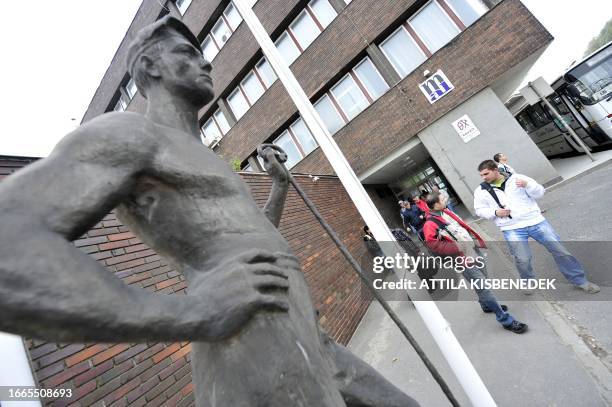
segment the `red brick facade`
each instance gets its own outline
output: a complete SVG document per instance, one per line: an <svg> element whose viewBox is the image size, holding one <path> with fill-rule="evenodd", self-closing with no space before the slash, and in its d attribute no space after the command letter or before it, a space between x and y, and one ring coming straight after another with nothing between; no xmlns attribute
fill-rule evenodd
<svg viewBox="0 0 612 407"><path fill-rule="evenodd" d="M27 343L36 379L43 388L72 388L75 395L72 399L47 402L49 406L77 405L118 406L130 405L139 406L180 406L193 404L189 343L93 344L58 344L29 339ZM280 230L300 260L316 306L320 313L321 324L339 343L347 343L369 305L369 300L364 298L360 281L328 236L295 192L291 190L287 199ZM134 285L162 294L183 295L187 287L184 278L137 238L111 212L84 236L74 242L77 247L94 258L127 284ZM317 207L356 258L361 258L366 251L361 238L362 220L339 181L333 177L324 177L315 182L304 176L297 176L298 180ZM267 200L271 180L264 174L241 173L259 206ZM4 176L33 160L12 159L0 160L0 167L12 169L3 171Z"/></svg>

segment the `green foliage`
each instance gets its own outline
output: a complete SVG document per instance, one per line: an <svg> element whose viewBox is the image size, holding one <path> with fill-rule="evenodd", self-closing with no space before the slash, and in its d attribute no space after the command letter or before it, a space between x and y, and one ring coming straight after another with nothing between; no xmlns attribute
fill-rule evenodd
<svg viewBox="0 0 612 407"><path fill-rule="evenodd" d="M241 167L241 162L239 159L235 158L231 160L230 165L231 165L233 170L236 172L240 171Z"/></svg>
<svg viewBox="0 0 612 407"><path fill-rule="evenodd" d="M604 26L600 33L590 41L584 54L585 57L590 54L596 50L602 47L612 40L612 19L610 19Z"/></svg>

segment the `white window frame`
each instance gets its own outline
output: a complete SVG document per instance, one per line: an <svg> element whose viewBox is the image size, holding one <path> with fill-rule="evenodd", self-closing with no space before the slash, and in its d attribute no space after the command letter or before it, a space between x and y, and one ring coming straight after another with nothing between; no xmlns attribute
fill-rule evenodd
<svg viewBox="0 0 612 407"><path fill-rule="evenodd" d="M415 46L418 51L422 54L424 58L423 63L429 58L427 55L419 45L415 39L402 23L399 28L392 32L385 40L380 43L378 47L387 59L391 64L396 72L401 78L401 75L397 67L393 64L392 60L385 50L381 46L391 38L394 35L400 30L404 30L410 40ZM405 77L415 70L412 71L407 73Z"/></svg>
<svg viewBox="0 0 612 407"><path fill-rule="evenodd" d="M461 34L463 31L440 4L437 0L430 0L425 4L409 18L406 22L412 29L419 38L424 45L432 55L443 47L450 42L454 38ZM428 46L423 38L422 39L415 27L411 24L411 20L418 16L418 14L432 3L435 3L442 13L459 32L453 37L445 44L441 46L438 50L434 51Z"/></svg>
<svg viewBox="0 0 612 407"><path fill-rule="evenodd" d="M341 110L344 115L343 120L345 116L348 120L345 125L356 117L368 107L372 104L368 99L369 94L364 93L364 91L355 80L350 73L348 73L333 84L326 93L333 99ZM339 85L343 81L348 77L350 77L357 87L358 90L362 93L368 104L358 113L352 118L349 118L349 116L342 106L340 102L332 92L333 88Z"/></svg>
<svg viewBox="0 0 612 407"><path fill-rule="evenodd" d="M176 0L175 3L176 6L181 16L184 16L187 10L191 4L192 2L192 0Z"/></svg>
<svg viewBox="0 0 612 407"><path fill-rule="evenodd" d="M369 56L366 56L354 66L351 70L360 82L363 88L368 95L372 101L370 105L374 103L377 99L383 96L391 87L380 73L378 69ZM384 83L387 85L387 89L377 97L371 94L367 87L365 83L359 76L359 74L356 69L356 68L367 60L369 60L373 67L375 72L382 81ZM357 86L361 89L361 87Z"/></svg>

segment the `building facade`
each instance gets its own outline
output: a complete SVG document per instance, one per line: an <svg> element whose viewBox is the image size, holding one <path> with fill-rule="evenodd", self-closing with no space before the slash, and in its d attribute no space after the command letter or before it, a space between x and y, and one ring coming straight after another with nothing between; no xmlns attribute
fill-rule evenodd
<svg viewBox="0 0 612 407"><path fill-rule="evenodd" d="M559 178L555 170L506 109L504 103L553 38L519 0L314 0L308 1L248 0L359 177L372 197L383 197L379 207L391 225L397 220L392 204L421 190L430 190L435 185L449 189L453 197L471 211L473 190L479 183L476 164L498 152L504 152L517 170L546 184ZM254 150L262 142L273 142L283 147L289 156L288 164L294 173L333 174L333 170L325 157L231 1L182 0L163 3L145 0L138 12L89 106L83 121L112 110L144 111L145 101L135 88L126 71L125 56L132 36L143 26L168 13L183 19L201 42L204 55L211 61L216 97L200 113L203 142L229 161L238 163L244 171L262 171ZM469 125L465 132L458 128L463 123Z"/></svg>

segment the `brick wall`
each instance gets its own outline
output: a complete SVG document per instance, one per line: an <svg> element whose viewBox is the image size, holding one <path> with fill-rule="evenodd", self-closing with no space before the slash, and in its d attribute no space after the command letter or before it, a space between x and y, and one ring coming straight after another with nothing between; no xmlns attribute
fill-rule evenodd
<svg viewBox="0 0 612 407"><path fill-rule="evenodd" d="M505 0L458 36L356 117L333 136L356 173L360 173L401 146L408 140L452 109L491 84L504 73L552 41L552 37L539 22L519 0ZM418 84L423 81L422 72L427 69L434 72L441 68L456 88L431 106L419 89ZM333 174L331 166L318 148L294 167L292 171L321 174Z"/></svg>
<svg viewBox="0 0 612 407"><path fill-rule="evenodd" d="M189 343L93 344L55 344L28 338L27 343L36 379L44 388L72 388L76 396L70 400L49 401L44 405L61 406L71 404L83 406L122 406L126 405L143 406L182 406L193 405ZM295 192L291 190L287 199L280 230L300 260L315 304L320 313L320 324L340 343L347 343L369 305L369 299L363 297L361 283L335 246ZM113 213L109 213L93 228L73 243L81 250L87 253L126 283L161 294L180 295L185 293L187 287L184 278L122 225ZM367 254L360 235L363 222L337 178L324 177L315 182L305 176L297 176L298 180L323 215L357 259ZM241 173L258 204L263 205L267 199L271 183L265 174ZM11 168L10 173L34 160L0 157L0 168Z"/></svg>
<svg viewBox="0 0 612 407"><path fill-rule="evenodd" d="M550 43L552 37L540 23L519 0L505 0L442 48L334 135L337 142L356 172L363 171L394 150L446 113L492 83L507 71ZM338 73L346 66L352 64L369 43L379 41L415 4L415 0L356 0L350 4L291 67L308 96L318 95L322 86L335 80ZM295 117L296 109L282 85L278 81L269 89L222 139L219 150L224 156L244 160L256 147ZM417 86L423 80L422 72L427 69L433 72L441 68L455 86L455 90L433 105L429 103ZM333 174L332 168L318 148L295 167L293 171L317 174Z"/></svg>

